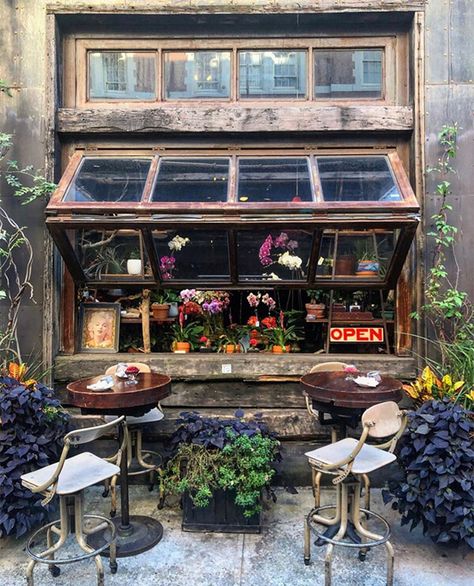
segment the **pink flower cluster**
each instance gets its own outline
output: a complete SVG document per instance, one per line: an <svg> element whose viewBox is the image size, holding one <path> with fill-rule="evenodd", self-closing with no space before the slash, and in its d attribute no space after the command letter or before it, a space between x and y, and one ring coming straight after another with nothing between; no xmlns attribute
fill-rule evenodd
<svg viewBox="0 0 474 586"><path fill-rule="evenodd" d="M183 300L186 303L191 301L199 304L203 311L213 315L223 312L230 304L230 296L228 292L224 291L214 291L210 290L206 291L199 291L195 289L185 289L180 292L180 296Z"/></svg>
<svg viewBox="0 0 474 586"><path fill-rule="evenodd" d="M251 292L247 297L247 301L252 308L256 309L261 302L268 307L269 311L275 309L276 303L274 299L266 292L262 297L261 293L255 294Z"/></svg>
<svg viewBox="0 0 474 586"><path fill-rule="evenodd" d="M163 256L160 260L160 269L163 280L168 280L173 278L173 271L175 268L176 261L175 257L171 256Z"/></svg>
<svg viewBox="0 0 474 586"><path fill-rule="evenodd" d="M247 300L251 308L257 308L260 302L261 296L260 292L257 294L251 293L247 296Z"/></svg>
<svg viewBox="0 0 474 586"><path fill-rule="evenodd" d="M271 252L273 244L273 240L271 235L269 234L261 246L259 252L259 259L263 267L264 266L268 266L272 264L273 260L271 257Z"/></svg>
<svg viewBox="0 0 474 586"><path fill-rule="evenodd" d="M275 262L271 255L273 247L282 249L287 251L292 252L298 248L298 242L295 240L290 240L288 234L281 231L280 235L273 239L271 235L268 235L259 249L259 259L263 267L264 266L269 266Z"/></svg>

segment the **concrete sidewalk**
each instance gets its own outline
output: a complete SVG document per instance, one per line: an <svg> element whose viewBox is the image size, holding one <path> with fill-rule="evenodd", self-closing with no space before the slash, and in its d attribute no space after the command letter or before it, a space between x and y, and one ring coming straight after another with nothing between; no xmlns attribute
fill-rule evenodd
<svg viewBox="0 0 474 586"><path fill-rule="evenodd" d="M119 568L116 575L112 576L106 564L105 585L166 586L316 586L324 584L324 548L312 548L312 564L306 567L303 562L303 516L311 509L312 499L310 488L298 489L296 496L281 489L277 491L278 503L268 503L264 515L264 528L261 535L238 535L189 533L181 531L181 512L179 507L167 507L161 511L156 510L156 493L149 493L145 486L132 486L131 491L132 512L150 515L159 519L164 525L164 539L153 549L136 557L118 559ZM392 525L392 541L395 551L395 586L466 586L474 584L474 552L466 548L439 547L423 536L419 530L410 533L406 527L400 527L398 514L382 504L380 491L373 490L373 510L385 516ZM386 559L384 546L369 552L365 563L358 560L356 551L340 548L335 549L333 565L333 586L381 586L385 585ZM26 557L23 550L26 540L2 539L0 543L0 586L25 586ZM35 568L35 586L93 586L96 582L94 561L88 561L62 567L62 574L54 580L43 564ZM91 511L107 513L107 501L100 496L100 490L95 488L86 493L86 501ZM329 488L322 497L327 503L332 494Z"/></svg>

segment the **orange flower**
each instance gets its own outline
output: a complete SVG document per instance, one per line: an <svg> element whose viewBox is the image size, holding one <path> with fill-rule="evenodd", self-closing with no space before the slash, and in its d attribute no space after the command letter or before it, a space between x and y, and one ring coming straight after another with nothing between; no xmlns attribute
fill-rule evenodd
<svg viewBox="0 0 474 586"><path fill-rule="evenodd" d="M27 372L28 368L25 363L17 364L19 363L9 363L8 369L8 373L10 377L20 382L27 387L33 386L37 381L34 379L26 379L25 381L25 376Z"/></svg>
<svg viewBox="0 0 474 586"><path fill-rule="evenodd" d="M247 324L251 326L256 326L258 322L258 320L257 316L254 315L248 318Z"/></svg>

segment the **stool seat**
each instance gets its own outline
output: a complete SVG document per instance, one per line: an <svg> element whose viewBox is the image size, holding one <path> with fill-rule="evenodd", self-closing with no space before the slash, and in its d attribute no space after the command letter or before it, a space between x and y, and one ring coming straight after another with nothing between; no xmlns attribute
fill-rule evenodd
<svg viewBox="0 0 474 586"><path fill-rule="evenodd" d="M144 415L139 417L131 416L127 416L127 419L126 419L128 427L135 425L145 424L152 423L160 421L164 418L164 414L157 406L149 411ZM107 415L103 418L107 422L111 421L117 417L115 416Z"/></svg>
<svg viewBox="0 0 474 586"><path fill-rule="evenodd" d="M66 460L58 478L58 483L56 491L57 495L64 495L73 494L93 485L108 479L120 473L119 467L100 458L89 452L85 452ZM21 476L22 484L28 488L34 488L40 486L51 478L58 465L57 462L33 472L25 474Z"/></svg>
<svg viewBox="0 0 474 586"><path fill-rule="evenodd" d="M348 458L359 442L352 438L347 438L306 453L310 463L316 466L319 464L334 464ZM396 460L396 456L391 453L370 445L364 444L362 448L353 461L352 469L352 473L357 474L367 474L388 464ZM340 469L345 469L347 465L343 465Z"/></svg>

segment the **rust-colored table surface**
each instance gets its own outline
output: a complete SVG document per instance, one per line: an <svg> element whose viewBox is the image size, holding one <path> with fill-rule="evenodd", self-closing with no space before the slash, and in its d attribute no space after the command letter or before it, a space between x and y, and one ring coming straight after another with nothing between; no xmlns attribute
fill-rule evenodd
<svg viewBox="0 0 474 586"><path fill-rule="evenodd" d="M90 413L98 413L105 412L112 414L139 415L154 407L163 399L171 394L170 377L156 373L139 373L137 377L137 384L127 384L126 380L120 379L114 376L115 381L113 387L105 391L94 391L87 389L87 386L97 382L102 375L79 380L72 382L67 385L70 403Z"/></svg>
<svg viewBox="0 0 474 586"><path fill-rule="evenodd" d="M349 409L366 409L374 405L387 401L399 402L402 398L402 383L392 377L382 376L380 384L376 387L360 387L352 380L347 380L348 374L343 372L317 372L303 375L299 381L303 389L310 398L317 404Z"/></svg>

